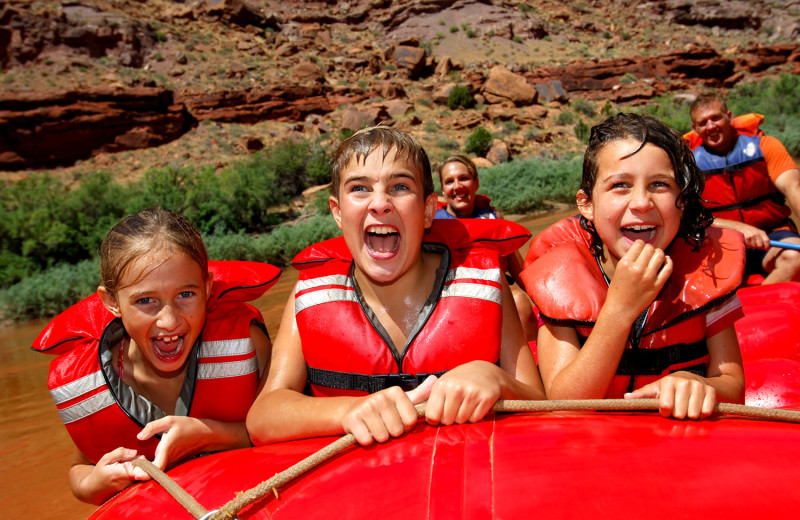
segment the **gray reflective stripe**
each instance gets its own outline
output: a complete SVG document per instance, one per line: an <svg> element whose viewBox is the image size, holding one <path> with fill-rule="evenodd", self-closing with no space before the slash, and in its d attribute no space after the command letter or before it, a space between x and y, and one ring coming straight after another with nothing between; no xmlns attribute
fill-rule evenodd
<svg viewBox="0 0 800 520"><path fill-rule="evenodd" d="M109 406L114 405L115 401L110 391L108 389L68 407L59 410L59 414L63 423L66 424L85 418Z"/></svg>
<svg viewBox="0 0 800 520"><path fill-rule="evenodd" d="M93 391L106 384L100 370L78 379L55 388L50 391L52 397L57 405L78 397Z"/></svg>
<svg viewBox="0 0 800 520"><path fill-rule="evenodd" d="M295 290L295 294L302 291L325 285L338 285L347 287L351 285L349 281L349 277L345 275L330 275L311 279L298 281Z"/></svg>
<svg viewBox="0 0 800 520"><path fill-rule="evenodd" d="M201 358L236 356L248 354L253 352L254 348L249 337L245 338L224 340L212 341L203 341L200 353Z"/></svg>
<svg viewBox="0 0 800 520"><path fill-rule="evenodd" d="M258 366L256 358L232 362L216 363L201 363L198 367L198 380L218 379L242 376L258 371Z"/></svg>
<svg viewBox="0 0 800 520"><path fill-rule="evenodd" d="M341 301L357 303L356 295L354 290L338 289L324 289L305 293L295 298L295 314L298 314L304 310L315 305Z"/></svg>
<svg viewBox="0 0 800 520"><path fill-rule="evenodd" d="M470 283L453 283L446 286L442 292L442 297L451 297L455 296L460 297L480 299L496 303L502 306L502 292L500 288L494 286Z"/></svg>
<svg viewBox="0 0 800 520"><path fill-rule="evenodd" d="M488 269L484 269L461 267L449 270L446 278L445 283L460 279L474 279L490 281L500 284L502 274L499 269L495 268Z"/></svg>

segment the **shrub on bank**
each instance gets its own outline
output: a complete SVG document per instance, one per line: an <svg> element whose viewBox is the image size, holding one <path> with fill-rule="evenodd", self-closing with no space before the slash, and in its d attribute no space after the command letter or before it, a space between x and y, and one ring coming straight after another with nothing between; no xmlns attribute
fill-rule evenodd
<svg viewBox="0 0 800 520"><path fill-rule="evenodd" d="M481 192L490 196L495 207L505 214L523 213L546 208L546 201L551 201L571 203L575 201L575 195L580 184L582 168L582 156L561 160L543 160L539 159L519 160L480 170Z"/></svg>
<svg viewBox="0 0 800 520"><path fill-rule="evenodd" d="M82 177L74 188L46 173L0 186L0 288L8 287L31 275L63 263L72 264L95 257L105 234L123 216L157 205L183 215L205 234L248 233L263 233L294 215L289 202L306 187L330 181L330 169L326 155L316 143L287 141L252 155L245 160L218 173L209 165L198 169L169 167L150 170L139 182L124 184L114 182L109 173L99 172Z"/></svg>
<svg viewBox="0 0 800 520"><path fill-rule="evenodd" d="M99 284L99 259L83 261L73 265L62 264L28 277L6 289L0 290L0 309L3 319L19 321L53 316L93 293ZM257 236L246 235L242 232L232 234L204 236L204 240L211 260L238 260L261 261L280 266L288 265L296 254L309 245L339 235L339 229L330 215L320 215L303 222L281 225L271 232Z"/></svg>

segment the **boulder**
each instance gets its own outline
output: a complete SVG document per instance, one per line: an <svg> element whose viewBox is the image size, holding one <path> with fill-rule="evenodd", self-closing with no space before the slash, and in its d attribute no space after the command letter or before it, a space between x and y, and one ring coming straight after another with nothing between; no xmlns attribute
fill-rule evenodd
<svg viewBox="0 0 800 520"><path fill-rule="evenodd" d="M514 105L521 106L532 104L536 102L538 95L536 90L523 76L513 73L502 66L495 66L490 70L488 78L483 87L482 93L488 103L501 103L505 101L511 101Z"/></svg>
<svg viewBox="0 0 800 520"><path fill-rule="evenodd" d="M485 157L494 164L506 163L510 158L509 150L507 144L501 140L495 139Z"/></svg>
<svg viewBox="0 0 800 520"><path fill-rule="evenodd" d="M426 55L425 50L419 47L414 47L399 45L395 45L391 51L391 60L399 69L403 70L410 79L416 79L420 77L424 69Z"/></svg>

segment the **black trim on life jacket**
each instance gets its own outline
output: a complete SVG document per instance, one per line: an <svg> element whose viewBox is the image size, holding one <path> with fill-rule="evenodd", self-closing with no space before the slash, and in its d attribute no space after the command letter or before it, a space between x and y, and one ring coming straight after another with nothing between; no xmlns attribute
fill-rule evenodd
<svg viewBox="0 0 800 520"><path fill-rule="evenodd" d="M447 371L429 373L423 372L414 374L408 373L398 373L371 375L342 372L307 367L307 382L319 386L337 389L363 391L371 394L393 386L399 386L406 392L419 386L428 376L433 375L439 377Z"/></svg>
<svg viewBox="0 0 800 520"><path fill-rule="evenodd" d="M751 207L767 200L770 200L775 203L781 205L785 204L785 197L778 192L766 194L741 201L737 203L721 206L707 207L712 213L724 211L741 209ZM708 203L713 204L713 201Z"/></svg>
<svg viewBox="0 0 800 520"><path fill-rule="evenodd" d="M707 176L717 175L725 173L734 173L742 170L745 168L757 163L766 160L762 157L757 157L740 163L732 164L728 164L721 168L716 168L708 170L704 170L703 174Z"/></svg>
<svg viewBox="0 0 800 520"><path fill-rule="evenodd" d="M628 349L624 350L616 372L617 375L631 375L635 376L660 375L671 366L701 359L709 354L705 339L691 344L683 343L655 349ZM682 368L678 370L689 370Z"/></svg>

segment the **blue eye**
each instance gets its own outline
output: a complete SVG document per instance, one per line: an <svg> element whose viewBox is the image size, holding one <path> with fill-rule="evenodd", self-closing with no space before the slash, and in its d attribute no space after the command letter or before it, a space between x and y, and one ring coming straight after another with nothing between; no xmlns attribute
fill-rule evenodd
<svg viewBox="0 0 800 520"><path fill-rule="evenodd" d="M398 184L393 187L394 190L408 190L410 189L407 185L403 184Z"/></svg>
<svg viewBox="0 0 800 520"><path fill-rule="evenodd" d="M149 297L144 297L136 300L135 303L137 305L146 305L150 304L154 302L153 298Z"/></svg>
<svg viewBox="0 0 800 520"><path fill-rule="evenodd" d="M191 298L189 297L195 296L195 292L191 291L184 291L180 293L179 297L184 298Z"/></svg>
<svg viewBox="0 0 800 520"><path fill-rule="evenodd" d="M349 190L352 192L366 192L367 190L367 188L365 186L361 185L355 185Z"/></svg>

